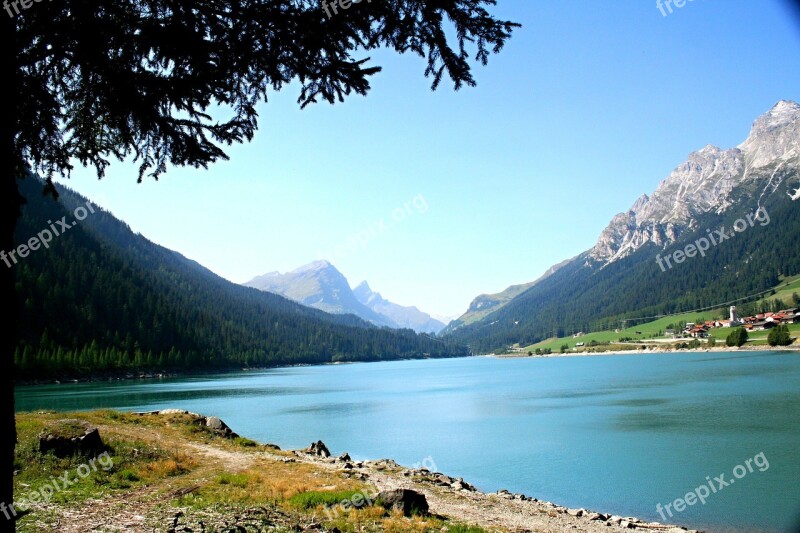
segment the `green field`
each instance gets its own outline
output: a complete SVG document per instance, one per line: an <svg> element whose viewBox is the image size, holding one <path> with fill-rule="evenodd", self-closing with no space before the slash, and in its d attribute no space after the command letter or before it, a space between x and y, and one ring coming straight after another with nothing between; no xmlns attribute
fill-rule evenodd
<svg viewBox="0 0 800 533"><path fill-rule="evenodd" d="M767 346L767 337L769 333L768 329L764 331L749 332L747 345L762 345ZM710 330L710 336L714 338L719 342L724 343L727 336L731 330L730 328L717 328ZM789 324L788 328L793 337L800 337L800 324Z"/></svg>
<svg viewBox="0 0 800 533"><path fill-rule="evenodd" d="M793 276L782 280L778 285L774 287L776 294L760 300L757 302L764 303L776 299L780 299L789 304L792 302L792 296L794 292L800 294L800 276Z"/></svg>
<svg viewBox="0 0 800 533"><path fill-rule="evenodd" d="M600 343L608 342L617 343L620 338L629 337L635 341L657 338L660 331L662 334L669 324L676 324L681 321L688 322L695 322L709 320L723 316L727 316L727 308L694 313L687 313L665 317L646 323L623 329L618 332L608 331L589 333L580 337L552 338L523 348L524 351L534 351L538 348L543 350L549 348L554 352L558 352L563 344L568 344L571 350L577 342L582 342L588 345L592 340Z"/></svg>
<svg viewBox="0 0 800 533"><path fill-rule="evenodd" d="M604 331L588 333L580 337L551 338L529 346L520 347L524 352L549 349L556 353L560 352L561 345L567 344L571 350L575 348L577 343L581 342L587 345L593 341L600 343L612 343L611 348L624 348L629 346L619 344L619 338L631 338L630 342L647 341L666 338L662 335L670 324L676 324L680 322L698 322L721 318L728 318L729 313L728 307L724 306L717 309L700 312L672 315L617 331ZM779 298L791 306L793 293L800 293L800 276L794 276L783 280L774 288L775 294L756 301L760 303L766 303ZM753 332L747 345L766 345L768 331ZM729 328L718 328L710 330L710 336L723 344L730 330ZM795 333L800 332L800 324L789 325L790 332Z"/></svg>

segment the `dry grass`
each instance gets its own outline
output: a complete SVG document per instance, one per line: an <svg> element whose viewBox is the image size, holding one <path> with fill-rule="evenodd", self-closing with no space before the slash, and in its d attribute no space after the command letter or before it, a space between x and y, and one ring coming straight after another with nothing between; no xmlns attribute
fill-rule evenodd
<svg viewBox="0 0 800 533"><path fill-rule="evenodd" d="M156 416L103 411L85 413L57 414L53 413L19 414L20 443L17 449L18 485L37 486L46 482L49 477L74 468L82 459L60 459L41 455L37 449L37 434L43 427L63 418L77 418L98 426L103 440L112 450L114 468L107 472L100 472L71 491L35 510L19 522L19 531L80 531L88 522L103 523L111 517L118 523L135 521L136 515L158 523L179 509L202 516L208 514L225 516L268 506L283 510L290 516L323 523L330 529L336 527L343 532L364 532L371 531L408 532L447 531L450 523L434 517L405 517L399 512L388 514L382 507L372 506L358 509L319 505L301 509L291 501L292 497L314 491L375 493L374 487L347 477L342 471L300 461L285 462L293 454L246 442L228 440L215 435L186 415Z"/></svg>
<svg viewBox="0 0 800 533"><path fill-rule="evenodd" d="M351 490L366 490L366 486L343 478L335 472L317 469L314 465L299 463L288 463L260 460L255 467L235 474L225 473L218 475L213 483L204 485L198 494L207 499L220 502L257 505L266 502L278 502L287 500L293 496L304 492L326 490L340 491Z"/></svg>

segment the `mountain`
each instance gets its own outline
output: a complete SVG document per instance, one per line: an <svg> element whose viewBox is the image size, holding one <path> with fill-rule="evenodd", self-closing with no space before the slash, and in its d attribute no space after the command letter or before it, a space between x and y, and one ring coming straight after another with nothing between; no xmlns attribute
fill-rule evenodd
<svg viewBox="0 0 800 533"><path fill-rule="evenodd" d="M437 333L444 328L443 324L415 307L404 307L383 299L380 294L372 291L366 282L362 282L356 289L351 289L349 283L343 274L327 261L318 260L287 273L272 272L254 278L243 285L284 296L301 304L333 314L352 314L376 325L394 328L408 328L420 333Z"/></svg>
<svg viewBox="0 0 800 533"><path fill-rule="evenodd" d="M333 314L353 314L376 325L396 328L401 327L389 318L376 312L358 300L354 294L346 278L335 267L325 260L318 260L286 273L272 272L255 278L242 285L284 296L301 304Z"/></svg>
<svg viewBox="0 0 800 533"><path fill-rule="evenodd" d="M546 279L564 265L568 264L570 260L566 260L549 268L541 277L534 281L528 283L510 286L500 293L492 294L483 294L473 299L467 311L457 319L451 322L447 327L443 333L449 333L462 326L467 325L480 320L490 314L500 309L521 294L540 282Z"/></svg>
<svg viewBox="0 0 800 533"><path fill-rule="evenodd" d="M616 329L623 319L630 325L655 315L688 311L741 298L775 286L781 276L800 273L800 184L800 104L782 100L753 123L749 137L737 147L725 150L709 145L693 153L662 182L650 196L641 195L628 210L615 216L601 233L595 245L478 320L448 329L448 338L468 343L475 350L489 350L518 343L524 346L547 338L576 332ZM664 259L691 249L692 255L665 266ZM696 248L701 244L709 248L699 255ZM724 238L716 232L721 231L733 237Z"/></svg>
<svg viewBox="0 0 800 533"><path fill-rule="evenodd" d="M382 316L387 318L399 327L412 329L418 333L431 333L436 334L445 328L445 324L425 313L413 306L402 306L386 300L378 293L372 291L365 280L352 291L360 303Z"/></svg>
<svg viewBox="0 0 800 533"><path fill-rule="evenodd" d="M154 244L96 205L87 213L87 199L59 186L59 201L42 195L42 182L32 177L19 182L21 191L27 201L16 229L16 241L27 244L32 237L50 232L48 244L9 259L17 262L17 290L20 316L19 331L21 339L14 358L21 379L140 369L178 369L199 370L350 361L368 361L429 356L433 357L467 355L465 346L417 335L413 331L379 328L351 314L335 315L307 307L283 297L234 284L176 252Z"/></svg>
<svg viewBox="0 0 800 533"><path fill-rule="evenodd" d="M676 241L683 232L694 227L699 217L710 212L722 214L738 202L733 192L742 185L749 184L766 189L779 185L780 173L799 166L800 153L800 104L782 100L754 123L749 137L736 148L725 150L709 145L692 154L659 185L651 197L643 194L627 212L616 215L589 252L590 259L606 264L624 257L651 242L662 248Z"/></svg>

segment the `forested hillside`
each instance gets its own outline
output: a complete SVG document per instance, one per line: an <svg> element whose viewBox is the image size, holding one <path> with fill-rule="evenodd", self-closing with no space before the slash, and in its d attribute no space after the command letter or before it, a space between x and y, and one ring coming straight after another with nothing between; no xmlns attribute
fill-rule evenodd
<svg viewBox="0 0 800 533"><path fill-rule="evenodd" d="M416 335L413 331L377 328L352 315L335 316L302 306L279 296L234 284L177 253L157 245L132 232L128 226L96 207L94 212L51 241L48 249L41 248L18 260L17 285L21 315L19 329L22 340L15 355L20 378L32 378L123 369L202 369L362 360L367 361L427 356L438 357L467 355L466 347ZM74 221L73 210L87 200L65 189L57 202L42 196L42 183L31 177L22 182L22 191L27 200L17 232L17 243L24 243L65 216Z"/></svg>
<svg viewBox="0 0 800 533"><path fill-rule="evenodd" d="M709 229L730 228L736 220L757 209L751 191L741 190L739 203L722 215L710 213L699 219L695 230L686 232L676 243L662 250L651 243L628 257L604 266L599 265L583 254L497 311L479 322L459 327L448 338L468 343L474 351L486 351L518 343L528 345L553 336L562 336L581 331L595 331L619 328L622 319L683 312L737 299L776 286L780 276L800 273L800 206L781 193L761 200L770 217L769 223L762 226L760 222L709 250L704 257L693 257L664 271L657 264L656 255L666 256L701 237L707 237Z"/></svg>

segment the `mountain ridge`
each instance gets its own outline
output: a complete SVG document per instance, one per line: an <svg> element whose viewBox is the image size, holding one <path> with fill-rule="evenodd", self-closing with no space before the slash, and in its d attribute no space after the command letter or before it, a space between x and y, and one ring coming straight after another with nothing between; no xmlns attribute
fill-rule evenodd
<svg viewBox="0 0 800 533"><path fill-rule="evenodd" d="M615 215L602 231L595 245L564 264L554 273L475 322L448 329L448 337L469 343L474 349L491 349L584 331L594 331L618 327L620 319L695 309L714 302L732 299L777 285L779 276L800 274L800 204L794 203L800 196L800 105L783 99L753 122L748 137L736 147L726 150L708 145L692 153L658 185L652 194L639 196L628 211ZM678 250L716 228L732 226L740 217L761 208L779 222L738 233L735 240L714 247L705 254L665 272L657 266L657 257Z"/></svg>
<svg viewBox="0 0 800 533"><path fill-rule="evenodd" d="M384 299L380 294L372 291L365 281L352 290L346 277L327 260L322 259L306 264L286 273L274 272L255 277L242 285L281 295L304 305L335 314L353 314L376 325L399 329L407 328L419 333L438 333L446 326L414 306L401 306Z"/></svg>
<svg viewBox="0 0 800 533"><path fill-rule="evenodd" d="M373 291L365 279L353 291L357 300L375 312L388 318L399 327L412 329L418 333L430 333L437 334L445 328L445 324L414 306L402 306L384 299L381 294Z"/></svg>
<svg viewBox="0 0 800 533"><path fill-rule="evenodd" d="M316 260L286 273L274 272L256 277L241 285L280 295L303 305L333 314L352 314L378 326L397 328L396 324L360 303L353 294L348 281L328 260Z"/></svg>
<svg viewBox="0 0 800 533"><path fill-rule="evenodd" d="M775 164L778 168L773 171L773 177L781 166L800 163L800 104L782 99L766 113L756 119L747 138L735 148L724 150L710 144L690 154L685 161L660 183L650 197L644 194L637 199L628 211L617 214L603 231L594 247L589 250L589 258L604 264L616 261L651 241L662 248L676 241L685 230L694 228L693 224L698 216L711 212L722 213L732 205L731 196L732 190L751 179L758 179L760 170Z"/></svg>

